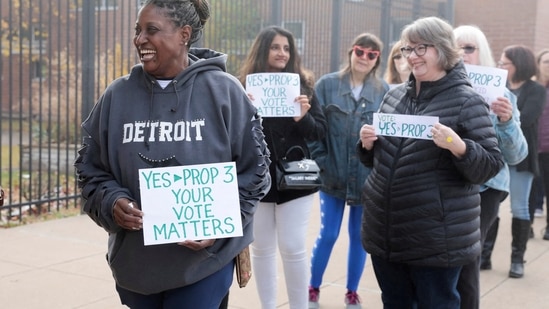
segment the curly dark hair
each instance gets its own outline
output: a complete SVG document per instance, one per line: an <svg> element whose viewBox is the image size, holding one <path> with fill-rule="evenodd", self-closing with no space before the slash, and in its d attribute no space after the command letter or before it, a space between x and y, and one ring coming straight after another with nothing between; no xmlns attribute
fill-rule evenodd
<svg viewBox="0 0 549 309"><path fill-rule="evenodd" d="M169 18L173 22L176 27L182 27L186 25L191 26L192 30L190 41L188 43L191 45L196 42L202 37L204 26L210 17L210 5L207 0L144 0L142 6L152 5L165 10L165 16Z"/></svg>

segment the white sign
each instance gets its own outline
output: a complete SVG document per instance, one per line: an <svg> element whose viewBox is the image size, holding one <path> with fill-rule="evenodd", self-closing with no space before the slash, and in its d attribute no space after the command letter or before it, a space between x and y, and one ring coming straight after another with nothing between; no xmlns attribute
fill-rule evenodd
<svg viewBox="0 0 549 309"><path fill-rule="evenodd" d="M431 116L418 116L398 114L394 114L374 113L373 126L374 126L376 135L400 137L420 139L432 139L431 129L435 124L439 122L439 117Z"/></svg>
<svg viewBox="0 0 549 309"><path fill-rule="evenodd" d="M220 163L157 168L139 169L139 175L141 202L141 207L144 214L143 221L144 245L151 245L180 242L186 240L201 240L242 236L242 227L236 169L235 162Z"/></svg>
<svg viewBox="0 0 549 309"><path fill-rule="evenodd" d="M300 116L301 112L301 105L294 100L300 95L300 79L298 74L292 73L258 73L246 75L246 92L252 95L253 99L252 103L258 109L258 113L263 117L291 117Z"/></svg>
<svg viewBox="0 0 549 309"><path fill-rule="evenodd" d="M499 69L499 68L466 64L465 67L470 81L473 87L485 100L490 106L492 102L497 100L498 97L503 97L505 91L507 76L507 70Z"/></svg>

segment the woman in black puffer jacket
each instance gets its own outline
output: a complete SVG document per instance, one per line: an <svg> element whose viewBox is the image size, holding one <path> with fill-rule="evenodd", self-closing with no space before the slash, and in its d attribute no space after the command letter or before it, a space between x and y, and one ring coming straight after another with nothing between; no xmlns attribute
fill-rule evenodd
<svg viewBox="0 0 549 309"><path fill-rule="evenodd" d="M408 82L389 91L381 105L379 113L439 117L438 122L431 129L432 139L418 139L377 135L373 126L362 126L357 150L364 164L373 168L363 188L364 208L362 238L364 247L371 256L385 308L460 308L460 298L456 286L462 265L472 262L480 253L479 215L480 211L479 185L496 175L504 164L489 115L488 105L473 89L468 81L463 64L460 60L454 40L452 26L435 17L428 17L416 21L405 28L402 34L404 45L402 51L412 69L412 73Z"/></svg>

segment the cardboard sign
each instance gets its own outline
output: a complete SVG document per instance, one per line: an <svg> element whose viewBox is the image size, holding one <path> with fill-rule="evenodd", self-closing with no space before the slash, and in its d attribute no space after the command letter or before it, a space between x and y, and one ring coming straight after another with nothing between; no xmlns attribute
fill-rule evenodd
<svg viewBox="0 0 549 309"><path fill-rule="evenodd" d="M158 168L140 169L139 174L141 201L141 207L144 214L143 221L144 245L151 245L180 242L184 240L201 240L242 236L242 228L238 187L235 162L231 162Z"/></svg>
<svg viewBox="0 0 549 309"><path fill-rule="evenodd" d="M263 117L291 117L300 116L301 112L301 105L294 100L300 95L300 79L298 74L292 73L257 73L247 75L246 80L246 91L253 96L253 105L258 109L258 113Z"/></svg>
<svg viewBox="0 0 549 309"><path fill-rule="evenodd" d="M466 64L465 67L470 81L473 87L485 100L490 106L492 102L497 101L497 97L504 97L507 77L507 70L492 67L472 65Z"/></svg>
<svg viewBox="0 0 549 309"><path fill-rule="evenodd" d="M439 122L439 117L429 116L418 116L398 114L394 114L374 113L373 125L377 135L422 139L432 139L431 129L435 124Z"/></svg>

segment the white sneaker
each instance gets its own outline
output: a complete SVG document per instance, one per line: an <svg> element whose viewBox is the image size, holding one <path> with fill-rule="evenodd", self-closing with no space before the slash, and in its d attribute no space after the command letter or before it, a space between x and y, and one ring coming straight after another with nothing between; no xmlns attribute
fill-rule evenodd
<svg viewBox="0 0 549 309"><path fill-rule="evenodd" d="M543 217L543 209L539 209L539 208L535 210L534 217Z"/></svg>

